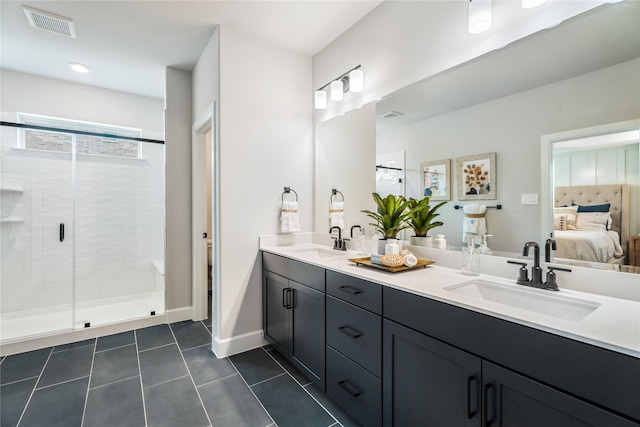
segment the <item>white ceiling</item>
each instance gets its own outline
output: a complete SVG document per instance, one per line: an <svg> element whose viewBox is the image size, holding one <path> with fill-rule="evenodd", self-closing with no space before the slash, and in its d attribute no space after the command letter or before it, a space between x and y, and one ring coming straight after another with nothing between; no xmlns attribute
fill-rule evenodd
<svg viewBox="0 0 640 427"><path fill-rule="evenodd" d="M240 32L308 56L313 56L378 5L383 0L315 1L290 0L286 1L219 1L215 0L133 1L120 0L102 1L26 1L22 2L2 0L0 4L0 64L1 68L159 98L164 97L164 72L166 65L186 70L192 70L217 25L224 24ZM75 20L78 37L74 39L34 28L29 26L21 5L26 5ZM80 75L70 70L66 64L71 61L86 64L92 68L92 73Z"/></svg>

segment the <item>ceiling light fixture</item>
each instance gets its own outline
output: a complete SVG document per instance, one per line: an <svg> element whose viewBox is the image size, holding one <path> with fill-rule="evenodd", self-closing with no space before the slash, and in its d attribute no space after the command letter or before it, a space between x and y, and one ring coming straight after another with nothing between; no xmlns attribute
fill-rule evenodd
<svg viewBox="0 0 640 427"><path fill-rule="evenodd" d="M469 20L468 31L472 34L478 34L486 31L492 26L492 0L470 0L469 5Z"/></svg>
<svg viewBox="0 0 640 427"><path fill-rule="evenodd" d="M343 99L345 93L350 92L361 92L364 87L364 78L362 69L360 64L335 79L319 88L315 93L314 98L314 105L316 109L325 109L327 106L327 94L324 90L329 86L330 88L330 97L332 101L339 101Z"/></svg>
<svg viewBox="0 0 640 427"><path fill-rule="evenodd" d="M545 3L548 0L522 0L521 3L522 8L527 9L529 9L537 7Z"/></svg>
<svg viewBox="0 0 640 427"><path fill-rule="evenodd" d="M68 64L71 69L79 73L87 73L91 71L91 68L83 64L74 62L69 62Z"/></svg>

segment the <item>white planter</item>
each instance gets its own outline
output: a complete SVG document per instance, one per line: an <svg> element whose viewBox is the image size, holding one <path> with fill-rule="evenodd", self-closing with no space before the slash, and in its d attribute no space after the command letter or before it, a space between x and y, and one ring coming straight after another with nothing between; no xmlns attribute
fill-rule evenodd
<svg viewBox="0 0 640 427"><path fill-rule="evenodd" d="M387 240L385 239L380 239L376 241L376 253L379 254L384 255L385 253L385 247L387 243Z"/></svg>
<svg viewBox="0 0 640 427"><path fill-rule="evenodd" d="M411 245L417 246L432 247L433 245L433 237L429 236L424 237L412 236L411 235L410 240Z"/></svg>

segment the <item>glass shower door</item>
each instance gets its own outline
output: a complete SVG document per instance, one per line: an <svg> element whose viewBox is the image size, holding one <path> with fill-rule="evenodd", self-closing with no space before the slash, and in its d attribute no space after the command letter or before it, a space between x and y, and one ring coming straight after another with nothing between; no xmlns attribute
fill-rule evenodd
<svg viewBox="0 0 640 427"><path fill-rule="evenodd" d="M0 340L7 342L31 336L71 329L73 325L73 243L72 148L70 136L32 131L18 141L18 130L3 126L0 159L0 247L1 259L0 282Z"/></svg>
<svg viewBox="0 0 640 427"><path fill-rule="evenodd" d="M164 246L164 145L103 138L99 141L85 141L78 137L78 151L76 164L75 211L76 228L75 273L76 295L76 328L106 324L131 319L146 317L164 312L164 278L159 276L159 267L163 268Z"/></svg>

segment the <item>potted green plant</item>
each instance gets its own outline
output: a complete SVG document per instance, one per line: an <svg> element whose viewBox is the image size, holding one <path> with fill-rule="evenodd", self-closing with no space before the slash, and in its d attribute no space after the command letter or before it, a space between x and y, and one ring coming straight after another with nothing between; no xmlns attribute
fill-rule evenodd
<svg viewBox="0 0 640 427"><path fill-rule="evenodd" d="M402 196L389 195L383 198L375 192L371 194L377 206L377 212L366 210L361 211L376 221L370 224L383 235L380 243L382 250L378 249L378 253L384 253L384 245L387 239L396 239L399 232L404 229L409 228L408 219L409 219L408 212L409 201Z"/></svg>
<svg viewBox="0 0 640 427"><path fill-rule="evenodd" d="M432 207L430 203L431 196L427 196L420 200L410 198L408 205L408 226L413 229L415 235L410 238L411 245L430 246L429 242L433 238L428 236L428 232L435 227L442 226L443 222L434 220L440 214L435 212L447 202L442 202Z"/></svg>

